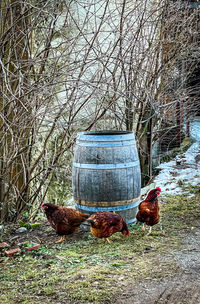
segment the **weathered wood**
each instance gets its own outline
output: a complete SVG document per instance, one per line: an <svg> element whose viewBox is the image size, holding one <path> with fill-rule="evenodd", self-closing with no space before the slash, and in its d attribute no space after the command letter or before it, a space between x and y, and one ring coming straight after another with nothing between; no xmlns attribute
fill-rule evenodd
<svg viewBox="0 0 200 304"><path fill-rule="evenodd" d="M132 132L114 131L101 131L97 132L85 132L79 133L77 137L74 155L72 175L73 192L75 205L79 211L91 214L101 210L106 210L118 212L128 223L136 222L135 218L140 198L141 184L141 176L139 158L134 135Z"/></svg>

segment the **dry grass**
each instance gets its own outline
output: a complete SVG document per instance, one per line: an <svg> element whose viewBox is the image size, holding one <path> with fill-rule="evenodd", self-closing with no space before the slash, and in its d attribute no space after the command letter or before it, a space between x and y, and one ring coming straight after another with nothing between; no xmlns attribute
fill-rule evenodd
<svg viewBox="0 0 200 304"><path fill-rule="evenodd" d="M37 227L36 230L30 232L30 239L36 231L42 231L44 242L39 250L12 258L2 257L2 261L0 265L0 275L1 287L0 304L15 304L76 303L114 303L117 298L129 284L148 278L156 279L172 276L179 271L179 267L176 262L163 258L173 251L181 249L183 245L181 235L190 231L200 213L199 203L200 195L199 190L194 187L188 187L187 193L193 192L196 195L190 199L187 195L173 197L169 196L161 201L161 221L153 229L152 236L142 232L140 225L130 226L131 233L130 236L125 238L119 233L112 236L112 244L105 243L101 240L95 239L90 233L82 232L70 238L67 242L57 245L48 242L48 233L46 227ZM9 233L1 235L1 239L5 241L9 239ZM57 240L57 236L53 236L54 240Z"/></svg>

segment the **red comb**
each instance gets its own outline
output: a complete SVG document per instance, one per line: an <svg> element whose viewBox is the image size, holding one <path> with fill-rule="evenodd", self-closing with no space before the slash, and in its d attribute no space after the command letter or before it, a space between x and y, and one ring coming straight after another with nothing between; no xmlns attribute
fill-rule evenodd
<svg viewBox="0 0 200 304"><path fill-rule="evenodd" d="M161 188L159 187L157 187L155 188L161 192Z"/></svg>

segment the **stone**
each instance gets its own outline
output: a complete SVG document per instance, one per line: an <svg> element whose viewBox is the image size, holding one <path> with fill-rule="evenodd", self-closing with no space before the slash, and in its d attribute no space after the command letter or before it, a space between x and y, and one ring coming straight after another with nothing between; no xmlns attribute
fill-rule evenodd
<svg viewBox="0 0 200 304"><path fill-rule="evenodd" d="M9 257L10 257L18 253L21 253L21 249L19 248L13 248L15 249L7 250L6 249L5 254Z"/></svg>
<svg viewBox="0 0 200 304"><path fill-rule="evenodd" d="M33 246L29 247L25 247L23 248L27 251L35 250L40 248L40 244L38 244L34 243Z"/></svg>
<svg viewBox="0 0 200 304"><path fill-rule="evenodd" d="M2 225L0 225L0 231L3 231L4 230L4 226Z"/></svg>
<svg viewBox="0 0 200 304"><path fill-rule="evenodd" d="M17 229L16 232L19 233L23 233L27 231L27 228L23 227L21 227Z"/></svg>
<svg viewBox="0 0 200 304"><path fill-rule="evenodd" d="M1 242L3 243L0 243L0 250L5 249L3 248L8 248L11 246L7 243L5 242Z"/></svg>

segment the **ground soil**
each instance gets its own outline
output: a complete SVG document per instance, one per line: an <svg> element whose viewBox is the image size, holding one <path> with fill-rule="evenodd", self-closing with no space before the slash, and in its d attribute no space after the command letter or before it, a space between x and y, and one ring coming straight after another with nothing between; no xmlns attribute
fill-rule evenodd
<svg viewBox="0 0 200 304"><path fill-rule="evenodd" d="M180 266L175 275L170 277L152 280L153 279L146 279L138 282L136 285L127 287L126 289L116 302L116 304L139 304L143 303L154 304L199 304L200 302L200 220L195 223L195 227L192 227L191 231L184 232L181 236L184 243L184 247L177 251L172 251L169 256L170 260L173 258L177 263ZM165 260L169 257L165 255L161 259Z"/></svg>
<svg viewBox="0 0 200 304"><path fill-rule="evenodd" d="M192 224L195 226L188 230L184 231L180 236L184 243L184 246L180 248L180 250L169 252L158 258L164 261L171 261L172 259L180 266L173 276L156 279L152 279L148 278L140 280L132 285L124 286L115 304L139 304L143 303L154 304L182 304L186 303L191 304L200 304L200 224L200 220ZM30 230L25 233L21 233L11 232L5 241L9 242L13 246L19 243L26 241L31 238L32 241L38 242L44 244L51 244L58 240L58 237L45 220L39 229ZM85 232L80 230L72 236L75 238L80 239Z"/></svg>
<svg viewBox="0 0 200 304"><path fill-rule="evenodd" d="M52 228L47 220L40 220L40 222L41 226L37 228L29 230L28 228L26 232L21 233L17 233L17 229L18 225L14 225L10 226L11 232L5 235L4 234L3 241L4 241L9 243L11 247L15 247L16 246L20 243L26 242L30 240L33 242L40 243L38 244L48 245L55 244L60 238ZM82 235L84 235L84 231L80 229L72 235L68 235L68 241L72 240L74 242L81 239Z"/></svg>

